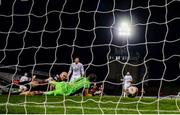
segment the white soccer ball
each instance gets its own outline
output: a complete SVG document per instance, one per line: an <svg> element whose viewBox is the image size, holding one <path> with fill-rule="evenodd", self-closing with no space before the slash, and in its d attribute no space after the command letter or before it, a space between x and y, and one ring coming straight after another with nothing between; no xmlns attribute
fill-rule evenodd
<svg viewBox="0 0 180 115"><path fill-rule="evenodd" d="M136 96L137 96L138 92L138 88L134 86L130 86L129 88L128 86L127 92L127 96L132 98Z"/></svg>

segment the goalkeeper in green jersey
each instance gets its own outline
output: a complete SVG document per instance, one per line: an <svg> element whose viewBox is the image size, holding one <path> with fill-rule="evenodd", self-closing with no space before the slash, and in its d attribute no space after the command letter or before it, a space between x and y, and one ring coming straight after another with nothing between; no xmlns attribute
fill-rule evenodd
<svg viewBox="0 0 180 115"><path fill-rule="evenodd" d="M79 90L84 88L84 92L83 95L86 96L91 96L91 94L89 94L90 83L93 81L95 81L96 77L96 75L95 74L91 74L87 77L81 77L76 80L72 82L67 82L61 81L63 82L59 82L53 81L49 83L53 85L54 85L55 89L52 91L44 92L45 95L63 95L67 96L75 93Z"/></svg>

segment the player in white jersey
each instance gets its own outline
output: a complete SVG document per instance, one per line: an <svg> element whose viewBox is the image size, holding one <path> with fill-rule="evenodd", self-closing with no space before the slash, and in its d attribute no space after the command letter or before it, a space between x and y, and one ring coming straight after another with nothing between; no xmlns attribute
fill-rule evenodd
<svg viewBox="0 0 180 115"><path fill-rule="evenodd" d="M122 80L123 82L123 95L125 98L126 95L127 90L128 92L128 87L130 87L133 80L131 74L130 76L130 72L127 72L127 73Z"/></svg>
<svg viewBox="0 0 180 115"><path fill-rule="evenodd" d="M20 79L21 84L22 82L26 82L30 80L29 79L27 76L29 74L25 73ZM19 87L19 91L22 92L23 92L27 90L27 87L24 85L20 85Z"/></svg>
<svg viewBox="0 0 180 115"><path fill-rule="evenodd" d="M68 79L72 73L71 79L70 77L70 82L71 82L81 77L82 76L84 76L84 68L82 63L80 63L79 57L76 57L74 61L75 62L71 64L68 74Z"/></svg>

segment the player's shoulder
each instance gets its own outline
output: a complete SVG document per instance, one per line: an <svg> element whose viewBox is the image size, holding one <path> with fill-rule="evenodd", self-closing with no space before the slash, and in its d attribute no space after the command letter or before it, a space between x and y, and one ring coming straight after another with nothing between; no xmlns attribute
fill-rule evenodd
<svg viewBox="0 0 180 115"><path fill-rule="evenodd" d="M27 77L26 76L22 76L21 79L26 79Z"/></svg>
<svg viewBox="0 0 180 115"><path fill-rule="evenodd" d="M83 64L79 62L78 65L82 66Z"/></svg>
<svg viewBox="0 0 180 115"><path fill-rule="evenodd" d="M128 77L128 75L125 75L124 78Z"/></svg>
<svg viewBox="0 0 180 115"><path fill-rule="evenodd" d="M133 76L129 75L125 75L125 78L131 78Z"/></svg>

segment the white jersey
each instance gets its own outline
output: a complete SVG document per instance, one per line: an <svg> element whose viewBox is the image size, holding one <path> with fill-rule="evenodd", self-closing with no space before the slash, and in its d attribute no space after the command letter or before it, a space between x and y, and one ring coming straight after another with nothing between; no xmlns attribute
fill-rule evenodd
<svg viewBox="0 0 180 115"><path fill-rule="evenodd" d="M20 78L20 82L24 82L29 80L27 76L23 76ZM28 89L27 88L25 85L20 85L19 87L20 91L24 91Z"/></svg>
<svg viewBox="0 0 180 115"><path fill-rule="evenodd" d="M23 76L20 78L20 82L23 82L28 81L28 77L27 76Z"/></svg>
<svg viewBox="0 0 180 115"><path fill-rule="evenodd" d="M83 64L79 63L78 64L74 63L72 63L69 70L69 73L72 73L72 77L71 77L70 81L72 81L82 76L83 74L84 76L84 69Z"/></svg>
<svg viewBox="0 0 180 115"><path fill-rule="evenodd" d="M123 78L124 83L123 81L124 85L124 89L127 89L130 85L131 87L132 76L130 75L125 75L124 80Z"/></svg>

